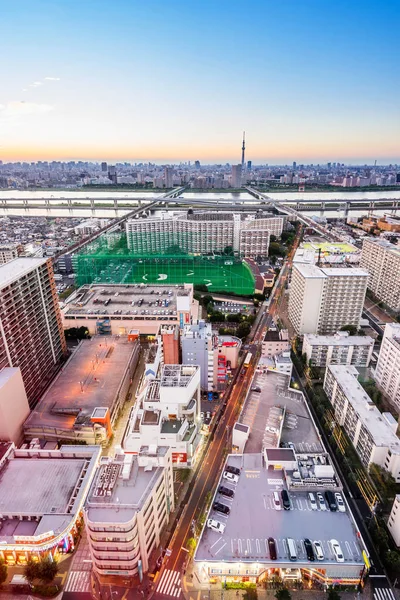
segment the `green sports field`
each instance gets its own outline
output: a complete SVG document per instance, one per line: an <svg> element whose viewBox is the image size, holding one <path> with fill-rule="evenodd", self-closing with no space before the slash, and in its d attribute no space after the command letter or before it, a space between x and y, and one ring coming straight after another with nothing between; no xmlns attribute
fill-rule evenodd
<svg viewBox="0 0 400 600"><path fill-rule="evenodd" d="M313 243L303 243L304 249L312 250L311 249L317 250L321 249L322 252L327 253L349 253L358 252L358 249L354 246L350 244L346 243L338 243L320 242L322 243L317 242Z"/></svg>
<svg viewBox="0 0 400 600"><path fill-rule="evenodd" d="M86 254L77 256L76 281L79 286L88 283L159 283L175 285L175 284L192 283L196 285L205 285L212 292L232 292L242 295L252 295L254 291L254 278L248 266L240 260L224 256L204 257L186 255L160 256L150 256L99 254L90 255Z"/></svg>

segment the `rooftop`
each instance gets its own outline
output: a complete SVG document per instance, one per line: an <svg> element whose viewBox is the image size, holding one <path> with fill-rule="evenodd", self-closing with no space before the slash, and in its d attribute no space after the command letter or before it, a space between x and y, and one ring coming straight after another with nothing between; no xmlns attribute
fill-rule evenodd
<svg viewBox="0 0 400 600"><path fill-rule="evenodd" d="M198 366L188 365L164 365L161 375L160 382L161 387L187 387L190 383L193 377L199 368Z"/></svg>
<svg viewBox="0 0 400 600"><path fill-rule="evenodd" d="M239 482L235 485L223 480L223 485L234 490L234 498L221 497L217 494L216 499L229 506L231 515L226 516L211 510L209 516L224 523L226 527L223 535L215 532L205 526L195 554L195 561L242 561L269 563L275 567L282 563L291 564L287 556L286 537L295 539L298 553L297 567L304 563L310 566L305 554L303 542L304 538L321 541L325 558L319 565L336 562L331 550L329 540L333 538L339 541L347 564L363 564L359 539L356 532L356 526L348 513L312 510L305 492L290 493L292 510L275 511L273 501L273 492L286 488L282 471L265 468L260 454L228 455L227 464L241 468ZM267 538L274 537L277 548L277 561L270 561Z"/></svg>
<svg viewBox="0 0 400 600"><path fill-rule="evenodd" d="M330 346L374 346L374 339L368 336L351 336L346 332L339 332L337 334L331 335L304 334L304 340L313 346L325 345Z"/></svg>
<svg viewBox="0 0 400 600"><path fill-rule="evenodd" d="M142 314L155 315L173 315L177 310L177 296L190 296L190 289L182 285L171 285L117 284L111 285L97 284L83 285L67 304L63 312L67 315L86 315L90 314L102 316L117 315L138 315Z"/></svg>
<svg viewBox="0 0 400 600"><path fill-rule="evenodd" d="M25 428L36 426L48 426L72 429L75 424L88 424L94 409L98 407L109 408L111 412L126 371L136 350L136 342L129 342L126 338L93 336L90 340L83 340L74 352L68 362L25 422Z"/></svg>
<svg viewBox="0 0 400 600"><path fill-rule="evenodd" d="M316 278L321 279L328 277L336 277L340 276L347 277L359 277L363 276L368 277L368 273L364 270L359 268L333 267L325 268L320 268L312 264L294 263L294 268L300 272L305 278Z"/></svg>
<svg viewBox="0 0 400 600"><path fill-rule="evenodd" d="M329 365L329 369L351 405L363 424L368 430L377 446L390 447L391 451L400 454L400 440L391 428L390 424L383 418L380 412L369 396L362 387L357 379L358 373L357 369L353 366L335 365Z"/></svg>
<svg viewBox="0 0 400 600"><path fill-rule="evenodd" d="M6 263L0 266L0 289L9 285L34 269L46 263L49 258L32 258L25 257L21 258L17 258Z"/></svg>
<svg viewBox="0 0 400 600"><path fill-rule="evenodd" d="M400 256L400 247L393 244L386 240L379 238L365 238L364 242L372 243L381 247L388 251L392 252L398 256Z"/></svg>

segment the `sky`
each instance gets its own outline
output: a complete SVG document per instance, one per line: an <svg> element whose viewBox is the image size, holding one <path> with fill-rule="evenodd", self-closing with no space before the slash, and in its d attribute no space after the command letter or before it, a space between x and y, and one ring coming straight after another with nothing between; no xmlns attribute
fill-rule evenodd
<svg viewBox="0 0 400 600"><path fill-rule="evenodd" d="M186 160L208 162L240 162L242 131L246 130L246 158L258 164L304 163L334 161L349 163L400 163L400 93L399 58L400 1L338 0L331 2L319 0L183 0L36 0L0 1L0 160L94 160L172 163Z"/></svg>

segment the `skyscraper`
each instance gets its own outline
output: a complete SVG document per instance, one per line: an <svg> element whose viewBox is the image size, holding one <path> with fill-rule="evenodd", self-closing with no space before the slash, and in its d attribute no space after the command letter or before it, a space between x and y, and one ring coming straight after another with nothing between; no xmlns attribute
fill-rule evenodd
<svg viewBox="0 0 400 600"><path fill-rule="evenodd" d="M57 370L61 359L66 352L66 344L62 324L51 259L41 258L18 258L0 266L0 369L7 367L20 367L29 405L33 409Z"/></svg>
<svg viewBox="0 0 400 600"><path fill-rule="evenodd" d="M102 162L101 165L101 170L104 174L104 172L107 173L108 167L107 162Z"/></svg>
<svg viewBox="0 0 400 600"><path fill-rule="evenodd" d="M252 162L253 161L249 160L247 162L247 170L251 170L252 168Z"/></svg>
<svg viewBox="0 0 400 600"><path fill-rule="evenodd" d="M200 162L201 161L197 160L195 162L195 169L199 170L200 168Z"/></svg>
<svg viewBox="0 0 400 600"><path fill-rule="evenodd" d="M239 164L237 165L233 165L232 168L231 184L233 188L239 188L241 187L242 179L242 166L243 165Z"/></svg>
<svg viewBox="0 0 400 600"><path fill-rule="evenodd" d="M174 169L171 167L165 167L164 173L165 183L165 187L168 188L172 188L173 186L173 179Z"/></svg>

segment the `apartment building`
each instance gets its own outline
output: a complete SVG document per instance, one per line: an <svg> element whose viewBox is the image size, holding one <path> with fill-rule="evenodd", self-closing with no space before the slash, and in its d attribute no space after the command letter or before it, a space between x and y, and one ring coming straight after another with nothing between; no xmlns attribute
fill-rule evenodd
<svg viewBox="0 0 400 600"><path fill-rule="evenodd" d="M348 331L339 331L333 335L327 335L305 334L303 340L302 352L307 355L307 362L311 361L312 365L318 367L325 367L330 364L354 365L359 366L368 367L372 357L374 346L374 339L368 336L350 336Z"/></svg>
<svg viewBox="0 0 400 600"><path fill-rule="evenodd" d="M223 252L225 248L230 247L244 257L268 256L269 240L271 234L280 237L283 227L284 217L270 214L257 218L253 215L213 213L196 213L190 212L186 214L163 214L161 218L131 219L126 222L127 243L129 248L137 254L158 253L177 246L183 251L193 254L208 254L214 252Z"/></svg>
<svg viewBox="0 0 400 600"><path fill-rule="evenodd" d="M400 409L400 324L396 323L389 323L385 325L384 335L381 346L375 373L375 379L384 392L398 409Z"/></svg>
<svg viewBox="0 0 400 600"><path fill-rule="evenodd" d="M271 358L276 355L289 350L290 348L289 335L288 330L279 330L276 328L269 328L266 332L262 344L262 356Z"/></svg>
<svg viewBox="0 0 400 600"><path fill-rule="evenodd" d="M51 259L41 258L18 258L0 266L0 370L4 367L20 367L25 388L30 407L34 407L54 376L66 351L66 344L62 324Z"/></svg>
<svg viewBox="0 0 400 600"><path fill-rule="evenodd" d="M93 567L102 582L106 582L109 576L140 578L149 569L149 555L160 543L160 537L174 509L174 494L171 449L163 446L143 446L136 455L125 453L118 447L114 457L103 458L93 482L84 507L84 518Z"/></svg>
<svg viewBox="0 0 400 600"><path fill-rule="evenodd" d="M324 389L332 405L338 423L342 426L352 442L363 464L368 467L373 463L377 464L389 472L397 482L400 482L400 441L396 434L398 424L389 413L381 413L357 380L358 372L354 366L334 365L330 364L325 372Z"/></svg>
<svg viewBox="0 0 400 600"><path fill-rule="evenodd" d="M368 273L362 269L354 268L322 268L309 264L294 264L293 269L289 297L289 317L292 324L298 334L312 333L317 334L333 334L345 325L352 325L359 327L366 292Z"/></svg>
<svg viewBox="0 0 400 600"><path fill-rule="evenodd" d="M389 530L397 546L400 547L400 494L396 494L395 498L387 524Z"/></svg>
<svg viewBox="0 0 400 600"><path fill-rule="evenodd" d="M163 362L166 364L179 364L180 360L179 333L179 327L176 325L162 325L160 329L160 341L162 346L163 358Z"/></svg>
<svg viewBox="0 0 400 600"><path fill-rule="evenodd" d="M365 239L363 243L361 256L360 267L368 271L368 287L379 300L383 302L394 311L400 311L400 247L396 246L385 240L379 239Z"/></svg>
<svg viewBox="0 0 400 600"><path fill-rule="evenodd" d="M126 453L138 454L142 446L169 446L172 451L172 462L175 467L193 467L196 462L201 441L200 430L200 366L184 365L159 365L156 377L151 376L146 380L143 388L138 395L137 402L131 412L123 443L123 447Z"/></svg>
<svg viewBox="0 0 400 600"><path fill-rule="evenodd" d="M19 254L18 250L18 246L15 244L1 244L0 247L0 264L4 264L8 262L17 258ZM20 247L22 251L22 247L20 246Z"/></svg>

